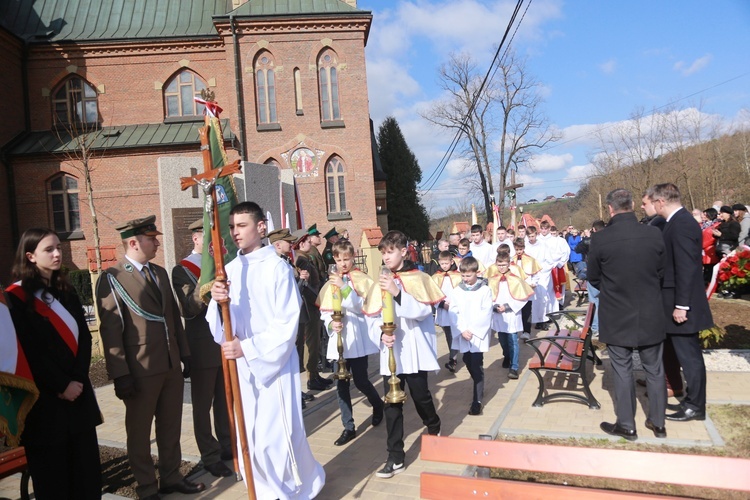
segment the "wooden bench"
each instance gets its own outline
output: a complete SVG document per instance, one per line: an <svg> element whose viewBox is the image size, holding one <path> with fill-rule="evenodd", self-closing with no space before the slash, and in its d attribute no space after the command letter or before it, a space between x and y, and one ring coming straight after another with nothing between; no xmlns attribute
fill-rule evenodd
<svg viewBox="0 0 750 500"><path fill-rule="evenodd" d="M587 282L586 280L582 280L578 278L573 278L573 282L575 283L574 290L573 290L577 297L576 307L581 307L584 300L588 297Z"/></svg>
<svg viewBox="0 0 750 500"><path fill-rule="evenodd" d="M28 471L25 450L23 447L19 447L0 453L0 479L8 477L19 472L22 473L20 485L21 500L29 500L29 480L30 476Z"/></svg>
<svg viewBox="0 0 750 500"><path fill-rule="evenodd" d="M547 336L525 340L535 351L535 358L530 361L529 368L536 376L539 384L538 394L532 406L539 407L550 401L558 399L572 399L586 404L593 409L599 409L600 405L590 390L586 361L590 359L595 365L601 365L601 361L596 354L595 349L591 342L590 327L595 308L594 304L589 304L584 324L581 326L575 318L566 312L549 313L548 315L555 325L557 331ZM585 396L571 392L558 392L550 394L542 374L542 370L579 375ZM581 329L561 329L558 322L564 315L573 321Z"/></svg>
<svg viewBox="0 0 750 500"><path fill-rule="evenodd" d="M589 477L616 479L750 492L750 460L735 458L590 448L457 438L423 435L421 439L421 459L428 461ZM576 487L564 485L502 479L490 479L422 472L420 479L421 498L436 500L448 500L468 498L541 499L548 498L578 500L593 499L656 498L651 494ZM658 496L657 498L683 498Z"/></svg>

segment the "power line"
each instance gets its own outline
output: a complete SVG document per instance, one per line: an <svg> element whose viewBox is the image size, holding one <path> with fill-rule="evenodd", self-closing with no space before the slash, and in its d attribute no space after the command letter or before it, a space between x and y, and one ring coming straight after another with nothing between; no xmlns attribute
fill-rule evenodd
<svg viewBox="0 0 750 500"><path fill-rule="evenodd" d="M432 182L429 187L423 190L423 194L428 193L435 185L444 171L456 147L474 109L487 83L496 70L495 65L499 57L509 33L523 4L524 0L518 0L516 6L492 61L479 88L476 92L469 108L449 147L437 167L429 177L421 184L424 186L432 180ZM506 46L506 55L508 50ZM513 37L516 35L514 31ZM526 9L528 11L528 4ZM524 17L526 12L524 10Z"/></svg>

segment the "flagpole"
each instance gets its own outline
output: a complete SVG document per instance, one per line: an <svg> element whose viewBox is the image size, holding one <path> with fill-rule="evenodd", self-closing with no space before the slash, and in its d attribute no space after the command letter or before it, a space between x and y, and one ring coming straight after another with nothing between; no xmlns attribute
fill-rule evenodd
<svg viewBox="0 0 750 500"><path fill-rule="evenodd" d="M225 391L227 395L227 404L230 421L230 428L239 430L240 443L245 475L247 481L248 499L256 500L254 480L248 442L236 363L234 359L226 360L222 354L222 365L225 374L229 376L229 380L225 377ZM215 267L216 281L226 284L227 280L224 265L224 260L220 230L221 223L218 209L215 189L211 189L211 195L213 202L213 226L211 230L211 237ZM210 125L208 114L205 119L205 126L199 130L204 169L207 173L214 169L209 148L208 133ZM225 340L231 342L234 338L229 307L229 298L218 302L222 317ZM240 479L236 439L233 435L232 449L235 472L238 482ZM233 422L236 416L236 428Z"/></svg>

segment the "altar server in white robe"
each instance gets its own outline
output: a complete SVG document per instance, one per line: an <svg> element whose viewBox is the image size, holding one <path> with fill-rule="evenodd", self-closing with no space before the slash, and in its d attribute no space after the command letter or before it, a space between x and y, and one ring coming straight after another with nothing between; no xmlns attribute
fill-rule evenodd
<svg viewBox="0 0 750 500"><path fill-rule="evenodd" d="M536 276L537 285L534 290L535 294L533 299L531 321L536 324L537 328L548 329L549 327L547 314L553 312L559 311L559 304L555 298L554 290L552 285L551 272L555 265L555 261L547 245L537 239L537 229L532 226L527 229L528 242L525 247L525 253L534 258L541 269Z"/></svg>
<svg viewBox="0 0 750 500"><path fill-rule="evenodd" d="M459 265L462 281L453 291L451 295L451 309L456 315L456 326L453 332L454 338L453 343L463 355L462 359L470 374L473 382L473 399L468 411L468 415L480 415L483 407L484 380L483 359L484 353L489 350L491 332L490 328L493 308L492 294L489 288L483 280L479 280L477 275L479 267L476 259L472 257L466 257Z"/></svg>
<svg viewBox="0 0 750 500"><path fill-rule="evenodd" d="M325 484L325 472L313 456L306 437L299 395L301 391L298 356L295 345L301 302L292 269L278 257L273 246L261 247L261 227L264 223L264 211L254 202L243 202L232 208L229 224L232 236L239 250L237 257L225 267L229 285L217 282L211 288L212 298L206 317L216 342L221 344L226 359L236 359L256 493L258 499L313 499ZM231 319L235 337L231 342L225 342L220 311L217 302L230 298Z"/></svg>
<svg viewBox="0 0 750 500"><path fill-rule="evenodd" d="M379 337L382 344L381 357L381 373L384 377L385 389L389 389L388 380L391 373L388 364L390 347L392 347L396 362L396 370L402 390L408 384L410 396L422 421L430 435L439 435L441 423L428 386L427 373L438 369L435 327L432 315L432 306L444 300L445 296L429 275L418 270L412 262L406 259L407 237L399 231L390 231L381 240L378 247L382 255L384 264L390 272L381 274L379 281L383 306L381 310L381 322L393 323L396 327L392 336L384 333ZM403 403L386 404L385 410L388 458L384 467L376 473L377 477L386 479L405 471Z"/></svg>
<svg viewBox="0 0 750 500"><path fill-rule="evenodd" d="M560 237L556 226L550 226L550 230L549 237L543 241L549 246L551 258L554 262L553 275L553 285L556 299L560 302L561 308L564 301L566 287L567 275L566 269L568 261L570 257L570 247L565 239Z"/></svg>

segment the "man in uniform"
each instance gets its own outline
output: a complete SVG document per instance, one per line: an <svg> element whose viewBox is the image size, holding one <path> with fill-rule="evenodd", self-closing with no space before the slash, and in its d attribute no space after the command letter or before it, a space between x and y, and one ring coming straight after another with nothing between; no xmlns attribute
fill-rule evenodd
<svg viewBox="0 0 750 500"><path fill-rule="evenodd" d="M334 243L338 241L339 237L339 234L334 226L324 235L326 241L326 245L323 254L323 260L325 264L327 272L328 266L335 264L335 261L333 257L332 247Z"/></svg>
<svg viewBox="0 0 750 500"><path fill-rule="evenodd" d="M311 244L310 254L311 258L314 263L320 278L323 282L327 280L327 267L320 252L319 252L318 248L322 243L321 233L317 229L317 224L314 224L307 229L307 233L309 236Z"/></svg>
<svg viewBox="0 0 750 500"><path fill-rule="evenodd" d="M188 481L180 472L181 453L180 440L183 397L183 377L189 377L191 363L190 352L180 317L180 313L169 283L169 276L164 268L149 263L155 256L160 244L156 237L161 234L155 226L155 216L132 220L117 225L125 250L125 258L102 274L97 283L96 297L101 323L100 328L108 374L113 379L116 396L125 402L126 410L125 425L127 436L127 452L130 465L137 484L136 491L140 499L155 500L159 498L158 493L197 493L205 489L205 484ZM160 489L158 485L151 456L150 436L153 419L156 418L156 439L159 457ZM180 361L185 367L181 371Z"/></svg>
<svg viewBox="0 0 750 500"><path fill-rule="evenodd" d="M231 477L232 471L220 460L231 459L232 453L220 347L214 341L205 317L207 306L201 299L200 290L197 284L200 277L204 237L203 226L203 218L190 224L189 229L192 233L193 251L172 269L172 282L185 323L185 331L190 349L192 362L190 374L194 432L203 465L208 472L217 477ZM218 440L212 435L210 414L212 406L214 415L214 429Z"/></svg>

